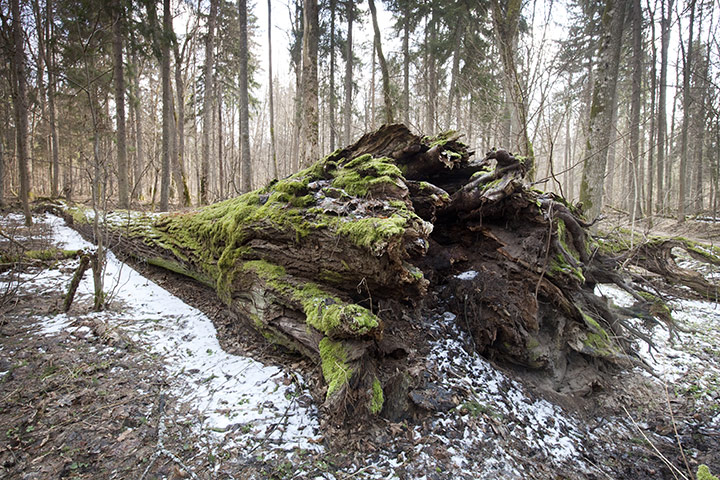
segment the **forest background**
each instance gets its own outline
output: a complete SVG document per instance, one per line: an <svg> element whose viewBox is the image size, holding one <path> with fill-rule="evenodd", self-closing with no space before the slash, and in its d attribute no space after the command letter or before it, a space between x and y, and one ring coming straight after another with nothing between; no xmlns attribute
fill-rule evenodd
<svg viewBox="0 0 720 480"><path fill-rule="evenodd" d="M117 206L163 210L220 201L289 174L384 123L401 122L426 135L457 129L480 156L493 147L509 149L534 164L529 176L536 186L581 202L591 218L608 206L638 217L660 214L685 218L686 214L717 216L720 160L720 117L718 8L716 0L488 1L391 0L387 1L295 0L257 4L240 1L61 0L1 0L0 73L0 199L63 196L70 200L110 201Z"/></svg>

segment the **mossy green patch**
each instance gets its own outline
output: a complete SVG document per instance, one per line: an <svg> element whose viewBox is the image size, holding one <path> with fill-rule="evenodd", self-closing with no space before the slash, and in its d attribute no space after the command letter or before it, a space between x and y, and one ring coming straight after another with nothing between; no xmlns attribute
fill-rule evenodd
<svg viewBox="0 0 720 480"><path fill-rule="evenodd" d="M285 294L302 305L307 324L328 336L347 335L366 335L379 326L379 319L368 309L353 303L347 303L322 289L315 283L309 282L299 286L295 284L288 279L284 268L263 260L254 260L243 263L242 271L253 271L271 287Z"/></svg>
<svg viewBox="0 0 720 480"><path fill-rule="evenodd" d="M360 197L364 197L371 191L377 191L383 186L397 186L402 177L402 172L394 163L392 159L386 157L374 158L369 153L358 157L340 166L335 173L332 187L342 189L348 194Z"/></svg>
<svg viewBox="0 0 720 480"><path fill-rule="evenodd" d="M550 261L550 267L548 271L550 276L555 276L561 274L571 275L577 278L581 284L585 283L585 278L581 269L574 267L568 263L562 253L557 253Z"/></svg>
<svg viewBox="0 0 720 480"><path fill-rule="evenodd" d="M697 480L718 480L718 477L712 474L709 468L705 464L701 464L698 468L697 475Z"/></svg>
<svg viewBox="0 0 720 480"><path fill-rule="evenodd" d="M377 317L367 309L357 304L347 304L323 291L317 285L310 283L295 291L294 297L302 302L307 324L327 335L336 335L345 332L357 335L365 335L380 325Z"/></svg>
<svg viewBox="0 0 720 480"><path fill-rule="evenodd" d="M384 402L384 396L382 387L380 382L376 377L372 384L372 393L370 401L370 412L375 415L379 414L382 409Z"/></svg>
<svg viewBox="0 0 720 480"><path fill-rule="evenodd" d="M347 361L348 355L342 342L332 340L325 336L319 343L319 347L323 376L328 386L326 398L329 398L343 386L347 383L353 374L353 370Z"/></svg>
<svg viewBox="0 0 720 480"><path fill-rule="evenodd" d="M377 217L363 218L356 220L344 220L340 222L337 230L339 234L348 236L352 242L357 245L365 248L372 249L381 242L385 242L392 237L396 236L400 236L404 234L408 221L408 216L406 212L401 211L400 213L395 213L388 217L384 218Z"/></svg>
<svg viewBox="0 0 720 480"><path fill-rule="evenodd" d="M28 250L24 252L25 256L32 259L45 261L49 261L61 259L66 259L75 257L78 253L78 250L63 250L55 248L52 248L44 250Z"/></svg>

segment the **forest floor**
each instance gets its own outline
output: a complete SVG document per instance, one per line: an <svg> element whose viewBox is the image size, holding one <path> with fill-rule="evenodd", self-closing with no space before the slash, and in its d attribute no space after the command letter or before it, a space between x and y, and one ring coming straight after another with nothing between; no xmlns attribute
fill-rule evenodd
<svg viewBox="0 0 720 480"><path fill-rule="evenodd" d="M715 474L720 470L720 304L692 299L689 293L676 289L668 293L675 320L693 332L670 335L666 330L636 323L652 335L657 349L638 348L657 373L655 378L640 370L607 372L606 380L581 397L543 394L513 373L471 352L470 341L452 313L440 311L415 323L430 340L425 354L427 371L444 380L438 391L426 393L438 411L412 421L394 423L379 419L370 425L334 426L322 416L320 366L268 346L261 336L236 324L211 290L140 264L132 268L109 254L105 281L110 297L108 310L92 312L92 278L88 271L69 313L61 313L62 300L79 260L27 263L20 269L3 268L0 272L0 478L36 479L57 478L119 479L374 478L425 479L456 478L583 478L594 479L693 478L699 464L706 463ZM35 226L26 229L19 214L0 215L0 253L30 250L92 248L56 216L37 216ZM693 237L717 241L715 222L693 222ZM682 264L718 281L720 272L685 260ZM619 290L602 285L601 292L618 303L628 301Z"/></svg>

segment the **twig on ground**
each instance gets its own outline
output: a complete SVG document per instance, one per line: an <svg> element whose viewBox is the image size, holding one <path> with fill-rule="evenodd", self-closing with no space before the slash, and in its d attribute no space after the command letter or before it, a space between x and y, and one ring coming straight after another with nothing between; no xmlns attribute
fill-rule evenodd
<svg viewBox="0 0 720 480"><path fill-rule="evenodd" d="M144 479L156 461L161 455L165 455L180 466L193 480L200 480L198 476L190 469L186 466L182 460L166 448L164 444L165 436L165 395L161 393L158 408L159 417L158 421L157 434L158 437L156 450L151 457L148 465L139 480L144 480Z"/></svg>
<svg viewBox="0 0 720 480"><path fill-rule="evenodd" d="M650 440L637 423L634 419L629 413L625 406L622 407L624 411L635 427L645 440L652 448L657 455L662 461L670 470L676 480L680 478L684 480L691 480L691 478L687 476L670 462L657 448L654 443Z"/></svg>

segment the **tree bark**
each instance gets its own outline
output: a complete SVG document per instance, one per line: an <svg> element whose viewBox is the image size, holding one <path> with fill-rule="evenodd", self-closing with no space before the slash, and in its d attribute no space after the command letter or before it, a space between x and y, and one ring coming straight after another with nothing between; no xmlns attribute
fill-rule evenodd
<svg viewBox="0 0 720 480"><path fill-rule="evenodd" d="M661 51L658 102L657 143L657 204L656 209L660 212L665 212L665 191L664 187L665 169L666 147L667 117L666 102L667 104L667 78L671 17L674 0L660 0L661 6Z"/></svg>
<svg viewBox="0 0 720 480"><path fill-rule="evenodd" d="M613 113L616 107L616 90L622 42L622 36L627 0L607 0L602 20L603 24L603 34L598 51L598 61L589 116L589 123L584 156L584 165L580 189L580 199L588 215L593 218L597 217L602 210L603 194L608 151L611 135Z"/></svg>
<svg viewBox="0 0 720 480"><path fill-rule="evenodd" d="M318 92L318 76L317 69L319 36L318 13L318 0L303 0L304 9L303 16L302 80L302 104L303 108L301 140L304 146L301 152L301 166L307 166L318 157L319 141Z"/></svg>
<svg viewBox="0 0 720 480"><path fill-rule="evenodd" d="M247 6L245 0L238 0L239 9L240 37L240 58L239 81L240 107L240 120L242 180L242 193L249 192L252 188L251 159L249 132L248 64L248 60L249 54L247 32ZM272 120L271 119L271 137L273 134ZM274 145L274 139L272 141Z"/></svg>
<svg viewBox="0 0 720 480"><path fill-rule="evenodd" d="M372 18L374 33L374 43L378 56L382 77L382 84L384 103L384 119L385 123L393 123L394 119L394 114L390 89L390 81L388 68L386 60L382 50L381 37L377 18L377 14L374 0L368 0Z"/></svg>
<svg viewBox="0 0 720 480"><path fill-rule="evenodd" d="M181 52L176 41L174 44L175 72L176 107L177 117L175 132L176 144L175 152L173 156L175 162L175 166L173 170L175 179L175 184L182 206L187 207L191 205L191 200L190 191L187 182L185 152L185 84L182 72L183 60L185 56L185 51L188 45L186 39Z"/></svg>
<svg viewBox="0 0 720 480"><path fill-rule="evenodd" d="M119 206L124 209L129 207L128 171L127 162L127 146L125 104L125 84L123 54L123 37L124 9L121 1L117 0L113 2L113 39L112 43L113 55L113 70L116 117L118 196Z"/></svg>
<svg viewBox="0 0 720 480"><path fill-rule="evenodd" d="M516 58L518 35L518 29L522 7L522 0L512 0L505 2L495 0L491 2L493 22L496 40L503 67L503 85L510 112L510 137L511 143L510 147L519 152L533 162L533 149L527 131L527 103L525 97L525 87L518 72ZM532 166L529 171L532 175Z"/></svg>
<svg viewBox="0 0 720 480"><path fill-rule="evenodd" d="M131 101L132 101L135 127L135 151L134 174L134 182L132 192L132 198L135 200L144 200L143 183L143 176L145 172L145 166L142 117L142 109L140 83L139 79L140 75L140 66L136 62L133 80L133 85Z"/></svg>
<svg viewBox="0 0 720 480"><path fill-rule="evenodd" d="M683 48L682 37L680 42L683 53L683 116L681 131L680 163L679 167L678 184L678 202L677 219L682 222L685 218L687 197L686 193L687 187L688 140L688 133L690 122L690 114L692 99L690 88L693 64L693 34L695 19L696 0L690 0L690 8L689 31L687 50Z"/></svg>
<svg viewBox="0 0 720 480"><path fill-rule="evenodd" d="M409 46L410 24L409 18L410 14L409 9L410 9L409 2L405 2L405 7L406 9L404 13L402 50L403 54L403 109L404 123L409 126L410 122L410 99L409 76L410 59Z"/></svg>
<svg viewBox="0 0 720 480"><path fill-rule="evenodd" d="M346 56L344 86L344 143L349 145L352 133L352 105L353 83L352 79L353 63L353 39L352 35L354 12L354 2L350 0L346 0L345 6L347 22Z"/></svg>
<svg viewBox="0 0 720 480"><path fill-rule="evenodd" d="M13 45L14 51L13 71L14 77L14 108L16 128L16 147L18 162L18 169L20 189L20 199L25 219L25 224L29 226L33 223L29 205L30 186L28 164L28 110L27 89L25 67L25 54L19 4L19 0L11 0Z"/></svg>
<svg viewBox="0 0 720 480"><path fill-rule="evenodd" d="M640 133L640 111L641 107L643 58L642 41L642 13L640 0L632 0L632 41L633 45L632 70L632 90L630 120L630 168L628 177L630 214L632 219L642 216L640 180L640 164L642 160L639 153Z"/></svg>
<svg viewBox="0 0 720 480"><path fill-rule="evenodd" d="M268 0L268 84L269 109L269 121L271 157L271 162L273 170L273 178L279 178L279 171L276 150L275 127L274 100L274 84L272 64L272 39L271 0ZM331 108L331 131L334 132L334 110ZM334 137L331 133L331 150L334 150ZM331 103L334 97L334 89L331 87ZM331 79L332 81L332 72Z"/></svg>
<svg viewBox="0 0 720 480"><path fill-rule="evenodd" d="M169 208L169 201L171 174L171 160L172 98L170 72L170 46L172 30L170 4L170 0L163 0L163 30L162 47L161 70L162 92L162 149L160 194L159 211L167 211Z"/></svg>
<svg viewBox="0 0 720 480"><path fill-rule="evenodd" d="M204 205L208 204L210 167L211 137L212 127L213 91L214 43L215 29L218 7L218 0L210 0L210 11L207 24L208 29L205 41L205 64L204 68L205 86L205 90L203 98L203 118L202 149L201 170L199 190L199 204Z"/></svg>

